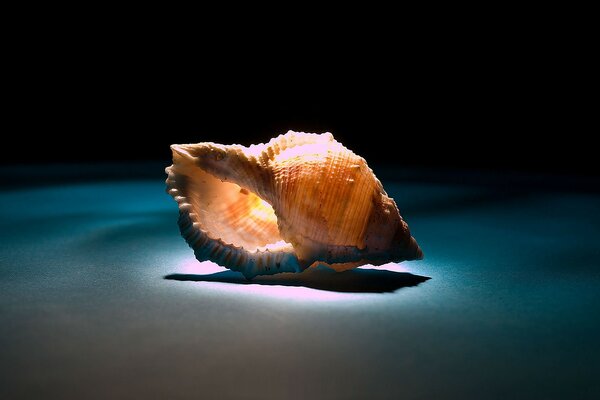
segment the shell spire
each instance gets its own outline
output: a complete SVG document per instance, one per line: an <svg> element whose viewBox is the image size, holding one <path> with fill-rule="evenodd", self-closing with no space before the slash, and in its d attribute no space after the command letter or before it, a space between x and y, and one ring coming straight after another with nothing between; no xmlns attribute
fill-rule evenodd
<svg viewBox="0 0 600 400"><path fill-rule="evenodd" d="M422 258L423 254L402 218L394 201L388 197L382 185L364 160L335 140L331 133L315 134L290 131L263 144L249 146L223 145L209 142L194 144L172 145L173 165L167 168L167 190L179 204L180 213L179 224L182 235L193 249L199 261L210 260L233 270L240 271L249 279L257 275L284 272L299 272L316 263L325 263L339 271L365 264L381 264Z"/></svg>

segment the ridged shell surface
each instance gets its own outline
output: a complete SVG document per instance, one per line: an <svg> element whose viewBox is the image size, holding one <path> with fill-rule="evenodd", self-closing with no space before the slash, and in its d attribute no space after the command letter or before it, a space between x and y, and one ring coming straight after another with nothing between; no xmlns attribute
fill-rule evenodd
<svg viewBox="0 0 600 400"><path fill-rule="evenodd" d="M422 258L422 253L397 208L364 160L335 140L330 133L321 134L301 133L291 131L266 143L248 147L210 143L172 145L173 165L167 168L167 190L179 204L180 213L179 224L182 235L193 249L198 260L210 260L233 270L240 271L249 279L257 275L284 272L299 272L316 263L324 263L339 271L365 264L381 264Z"/></svg>

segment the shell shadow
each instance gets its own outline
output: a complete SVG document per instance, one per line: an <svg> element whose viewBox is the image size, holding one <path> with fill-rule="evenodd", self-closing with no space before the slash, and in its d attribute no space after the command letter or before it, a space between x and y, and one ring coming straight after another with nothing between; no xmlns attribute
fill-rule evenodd
<svg viewBox="0 0 600 400"><path fill-rule="evenodd" d="M189 274L170 274L163 278L169 280L203 282L216 282L247 285L247 284L293 286L299 286L321 290L351 293L380 293L393 292L401 288L415 286L431 278L404 272L398 272L386 270L361 268L342 272L336 272L324 267L318 267L307 270L301 273L284 273L275 275L259 276L249 281L240 273L233 271L224 271L207 275Z"/></svg>

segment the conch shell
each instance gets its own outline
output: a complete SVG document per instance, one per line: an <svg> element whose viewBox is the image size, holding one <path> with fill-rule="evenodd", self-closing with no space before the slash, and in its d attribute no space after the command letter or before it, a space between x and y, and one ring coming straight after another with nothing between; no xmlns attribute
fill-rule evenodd
<svg viewBox="0 0 600 400"><path fill-rule="evenodd" d="M331 133L315 134L290 131L263 144L249 146L207 143L172 145L173 165L167 168L167 192L179 203L179 225L181 233L200 261L210 260L220 265L239 272L249 279L257 275L285 272L300 272L316 263L324 263L339 272L365 264L379 265L393 261L421 259L423 254L402 218L393 199L388 197L381 184L364 160L335 140Z"/></svg>

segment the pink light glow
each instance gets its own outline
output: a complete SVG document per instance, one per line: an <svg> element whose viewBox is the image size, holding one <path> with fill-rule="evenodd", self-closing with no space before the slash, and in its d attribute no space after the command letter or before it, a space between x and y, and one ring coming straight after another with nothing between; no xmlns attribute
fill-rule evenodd
<svg viewBox="0 0 600 400"><path fill-rule="evenodd" d="M187 259L182 264L180 269L181 273L188 274L195 274L200 275L200 280L204 276L207 280L198 282L208 289L218 291L222 293L229 293L237 295L248 295L266 298L288 299L294 301L332 301L346 299L355 293L344 293L322 290L301 286L293 286L285 285L285 280L283 285L272 284L250 283L246 283L245 278L240 274L238 283L213 281L211 275L223 272L230 271L210 261L199 262L194 259ZM278 276L259 277L254 278L258 281L265 279L278 279Z"/></svg>
<svg viewBox="0 0 600 400"><path fill-rule="evenodd" d="M194 259L185 258L178 271L182 274L190 275L192 279L183 279L192 281L203 289L220 294L284 300L295 302L316 302L358 299L369 293L361 293L327 290L311 287L318 279L322 278L326 280L338 273L325 271L322 276L314 276L323 271L307 271L303 274L281 274L266 276L258 276L248 283L242 275L219 266L211 261L198 262ZM366 269L373 269L397 272L408 272L405 268L398 264L390 263L380 266L369 265L363 267Z"/></svg>
<svg viewBox="0 0 600 400"><path fill-rule="evenodd" d="M237 296L247 296L305 302L314 302L347 300L364 295L363 293L339 292L312 288L302 285L303 278L297 274L281 274L266 276L257 276L254 281L247 282L243 276L220 266L210 261L199 262L194 259L184 259L178 271L182 274L197 275L196 284L200 284L203 288L225 294L233 294ZM389 264L379 267L367 266L371 268L397 270L397 264ZM215 274L229 272L221 277Z"/></svg>

